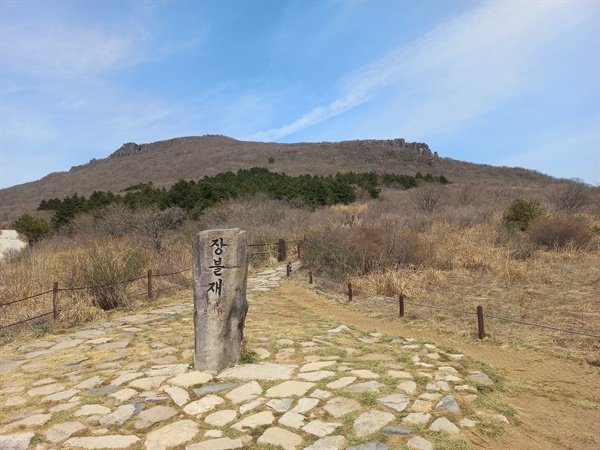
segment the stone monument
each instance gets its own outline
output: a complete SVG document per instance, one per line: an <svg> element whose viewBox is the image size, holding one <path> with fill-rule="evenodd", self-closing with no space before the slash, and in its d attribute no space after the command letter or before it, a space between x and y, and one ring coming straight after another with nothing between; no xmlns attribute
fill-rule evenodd
<svg viewBox="0 0 600 450"><path fill-rule="evenodd" d="M194 366L196 370L215 372L238 363L240 356L246 314L248 309L246 294L248 261L247 240L246 232L239 229L224 229L220 230L206 230L199 233L194 246L193 259L194 294L194 316L195 338Z"/></svg>

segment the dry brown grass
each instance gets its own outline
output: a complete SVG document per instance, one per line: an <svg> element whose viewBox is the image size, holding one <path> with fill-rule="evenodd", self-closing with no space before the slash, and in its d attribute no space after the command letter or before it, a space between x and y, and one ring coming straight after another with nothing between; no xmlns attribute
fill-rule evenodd
<svg viewBox="0 0 600 450"><path fill-rule="evenodd" d="M191 247L181 242L174 243L167 251L154 252L140 246L127 237L115 238L81 236L69 238L60 237L42 242L3 263L0 273L0 305L9 302L52 290L53 282L58 281L60 317L59 322L34 325L39 321L26 322L23 326L2 329L2 339L7 340L33 328L53 326L66 327L107 317L108 313L98 307L98 290L88 289L63 290L97 285L107 281L123 281L134 278L142 277L130 283L124 283L118 293L124 302L119 307L131 308L140 301L147 302L147 269L153 269L153 290L156 295L191 286L191 270L168 276L161 275L191 268ZM45 295L3 307L0 317L0 327L53 311L52 292ZM118 271L105 277L106 273L98 275L96 263L100 266ZM53 319L51 315L46 317L46 321ZM137 263L132 265L132 259Z"/></svg>

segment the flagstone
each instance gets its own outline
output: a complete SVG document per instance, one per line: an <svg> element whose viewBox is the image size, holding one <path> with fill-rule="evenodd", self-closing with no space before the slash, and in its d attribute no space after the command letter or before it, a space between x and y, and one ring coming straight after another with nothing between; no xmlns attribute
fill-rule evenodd
<svg viewBox="0 0 600 450"><path fill-rule="evenodd" d="M213 379L213 375L209 374L205 372L195 371L191 371L189 372L180 374L175 377L168 380L167 383L173 385L178 386L184 388L188 388L192 386L197 385L204 384Z"/></svg>
<svg viewBox="0 0 600 450"><path fill-rule="evenodd" d="M302 450L341 450L347 448L347 439L343 436L326 436L316 441L311 445Z"/></svg>
<svg viewBox="0 0 600 450"><path fill-rule="evenodd" d="M27 433L22 433L6 435L0 435L0 448L4 449L17 450L27 450L29 446L31 441L35 435L32 431Z"/></svg>
<svg viewBox="0 0 600 450"><path fill-rule="evenodd" d="M289 428L299 429L305 425L305 417L301 414L289 411L284 414L277 422Z"/></svg>
<svg viewBox="0 0 600 450"><path fill-rule="evenodd" d="M222 427L226 425L227 423L231 422L237 418L237 413L235 410L231 410L225 409L227 410L221 410L206 416L204 419L204 422L214 426Z"/></svg>
<svg viewBox="0 0 600 450"><path fill-rule="evenodd" d="M331 393L330 392L319 389L315 389L310 395L310 397L311 397L319 399L325 399L330 397L331 395Z"/></svg>
<svg viewBox="0 0 600 450"><path fill-rule="evenodd" d="M247 364L225 369L216 377L219 379L257 380L290 380L297 367L293 365L275 364Z"/></svg>
<svg viewBox="0 0 600 450"><path fill-rule="evenodd" d="M429 441L419 436L410 439L406 444L408 448L418 450L433 450L433 444Z"/></svg>
<svg viewBox="0 0 600 450"><path fill-rule="evenodd" d="M228 392L225 396L235 404L252 400L256 398L261 395L263 390L261 386L257 381L253 380Z"/></svg>
<svg viewBox="0 0 600 450"><path fill-rule="evenodd" d="M457 433L460 431L459 428L446 418L445 417L441 417L437 419L430 425L429 430L436 431L446 431L452 433Z"/></svg>
<svg viewBox="0 0 600 450"><path fill-rule="evenodd" d="M40 395L44 395L44 396L56 393L64 390L65 386L60 383L56 383L52 384L43 385L39 387L33 388L27 391L27 394L32 397Z"/></svg>
<svg viewBox="0 0 600 450"><path fill-rule="evenodd" d="M44 433L46 437L49 441L53 443L57 443L68 438L72 435L86 428L87 427L78 421L73 421L69 422L65 422L57 424L53 426Z"/></svg>
<svg viewBox="0 0 600 450"><path fill-rule="evenodd" d="M199 415L209 411L222 404L226 402L221 397L214 395L208 395L198 400L190 403L186 405L183 409L186 414L193 415Z"/></svg>
<svg viewBox="0 0 600 450"><path fill-rule="evenodd" d="M131 372L133 373L128 373L122 374L114 380L113 380L111 384L114 385L121 385L142 377L144 376L144 373L140 372Z"/></svg>
<svg viewBox="0 0 600 450"><path fill-rule="evenodd" d="M271 411L263 411L252 415L245 418L230 427L239 431L243 431L255 428L259 426L270 425L274 422L275 418Z"/></svg>
<svg viewBox="0 0 600 450"><path fill-rule="evenodd" d="M330 371L320 370L320 371L300 373L297 377L308 381L319 381L325 378L331 377L335 375L335 372Z"/></svg>
<svg viewBox="0 0 600 450"><path fill-rule="evenodd" d="M171 418L178 414L178 411L172 407L159 405L146 410L141 411L138 416L137 415L138 419L133 426L137 429L147 428L151 426L156 423L164 421ZM100 422L102 423L102 419Z"/></svg>
<svg viewBox="0 0 600 450"><path fill-rule="evenodd" d="M295 450L302 444L303 440L301 436L284 429L277 427L269 427L257 440L257 444L275 445L273 446L281 447L285 450Z"/></svg>
<svg viewBox="0 0 600 450"><path fill-rule="evenodd" d="M27 403L28 400L24 397L20 396L15 396L8 398L6 402L5 401L5 406L18 406Z"/></svg>
<svg viewBox="0 0 600 450"><path fill-rule="evenodd" d="M390 413L376 410L372 410L364 413L357 417L353 425L354 430L357 437L365 436L376 432L395 419L395 415Z"/></svg>
<svg viewBox="0 0 600 450"><path fill-rule="evenodd" d="M309 411L315 407L319 404L319 400L315 398L299 398L297 405L290 411L299 414L304 414Z"/></svg>
<svg viewBox="0 0 600 450"><path fill-rule="evenodd" d="M73 387L76 389L91 389L95 388L101 384L102 384L102 378L99 376L95 376L90 378L89 378L75 386Z"/></svg>
<svg viewBox="0 0 600 450"><path fill-rule="evenodd" d="M418 412L414 412L409 414L401 420L404 422L414 424L423 424L428 423L431 418L431 414Z"/></svg>
<svg viewBox="0 0 600 450"><path fill-rule="evenodd" d="M188 393L185 389L175 386L167 386L162 390L170 396L174 403L178 406L182 406L189 402L190 397Z"/></svg>
<svg viewBox="0 0 600 450"><path fill-rule="evenodd" d="M343 377L336 380L327 384L327 388L333 389L337 389L348 386L349 385L353 383L357 378L355 377Z"/></svg>
<svg viewBox="0 0 600 450"><path fill-rule="evenodd" d="M241 438L233 439L225 437L226 438L212 439L185 446L185 450L233 450L243 448L243 443Z"/></svg>
<svg viewBox="0 0 600 450"><path fill-rule="evenodd" d="M384 384L376 381L371 381L367 382L353 384L346 389L350 392L356 392L360 393L365 392L378 392L380 388L384 387Z"/></svg>
<svg viewBox="0 0 600 450"><path fill-rule="evenodd" d="M392 394L378 399L379 403L397 413L401 412L405 410L409 403L409 399L406 395L402 394Z"/></svg>
<svg viewBox="0 0 600 450"><path fill-rule="evenodd" d="M298 396L302 396L306 394L306 392L315 386L315 383L310 382L296 381L286 381L282 383L271 388L266 391L265 395L268 397L277 397Z"/></svg>
<svg viewBox="0 0 600 450"><path fill-rule="evenodd" d="M32 386L36 386L35 387L39 386L46 385L54 383L58 383L56 382L58 381L53 378L45 378L32 383Z"/></svg>
<svg viewBox="0 0 600 450"><path fill-rule="evenodd" d="M165 376L169 378L174 377L187 372L189 369L189 364L159 364L161 365L154 366L145 372L150 377Z"/></svg>
<svg viewBox="0 0 600 450"><path fill-rule="evenodd" d="M233 383L230 382L226 383L216 383L208 384L199 388L193 388L194 393L198 396L204 395L208 393L213 393L217 392L228 391L232 389L243 385L245 383Z"/></svg>
<svg viewBox="0 0 600 450"><path fill-rule="evenodd" d="M12 428L22 426L30 427L43 425L51 419L52 414L35 414L15 422L13 422L7 425L7 428Z"/></svg>
<svg viewBox="0 0 600 450"><path fill-rule="evenodd" d="M119 406L115 411L114 411L106 415L99 420L100 424L105 425L121 425L135 414L136 406L129 404Z"/></svg>
<svg viewBox="0 0 600 450"><path fill-rule="evenodd" d="M170 447L175 447L183 444L194 438L199 432L199 426L194 421L185 419L175 422L153 431L147 435L145 443L146 450L165 450Z"/></svg>
<svg viewBox="0 0 600 450"><path fill-rule="evenodd" d="M389 370L387 373L388 376L395 378L405 379L412 380L413 376L409 373L404 371L393 370Z"/></svg>
<svg viewBox="0 0 600 450"><path fill-rule="evenodd" d="M323 422L319 420L313 420L303 427L302 426L302 430L310 434L320 437L324 437L333 433L338 427L342 425L341 423L333 422Z"/></svg>
<svg viewBox="0 0 600 450"><path fill-rule="evenodd" d="M360 404L357 400L341 397L336 397L327 401L323 409L333 416L335 418L339 418L351 412L356 411L362 409Z"/></svg>
<svg viewBox="0 0 600 450"><path fill-rule="evenodd" d="M255 409L265 403L266 399L262 398L259 398L255 400L244 404L239 407L240 416L241 415L243 415L252 410Z"/></svg>
<svg viewBox="0 0 600 450"><path fill-rule="evenodd" d="M140 440L137 436L127 435L103 435L105 436L83 437L70 438L61 445L68 447L80 447L86 449L123 449L132 445Z"/></svg>
<svg viewBox="0 0 600 450"><path fill-rule="evenodd" d="M366 370L362 369L364 370L352 370L351 373L356 376L360 378L367 379L376 379L380 377L381 376L369 370Z"/></svg>
<svg viewBox="0 0 600 450"><path fill-rule="evenodd" d="M411 411L416 412L421 412L423 413L431 411L433 408L433 402L418 399L411 405Z"/></svg>
<svg viewBox="0 0 600 450"><path fill-rule="evenodd" d="M282 413L287 411L291 406L293 402L293 398L284 398L282 399L273 399L268 402L267 401L266 407L267 406L274 410L274 411Z"/></svg>
<svg viewBox="0 0 600 450"><path fill-rule="evenodd" d="M110 394L108 396L109 399L113 399L121 403L126 401L130 399L132 397L138 394L138 391L128 388L126 389L120 389L120 390Z"/></svg>
<svg viewBox="0 0 600 450"><path fill-rule="evenodd" d="M397 389L401 390L408 394L412 394L416 391L417 385L414 381L404 381L397 386Z"/></svg>
<svg viewBox="0 0 600 450"><path fill-rule="evenodd" d="M311 372L320 370L326 367L328 367L336 364L336 361L320 361L316 362L313 362L306 364L299 369L300 373L305 372Z"/></svg>
<svg viewBox="0 0 600 450"><path fill-rule="evenodd" d="M144 390L150 390L158 388L162 383L168 379L168 376L152 376L154 377L139 378L132 381L129 384L131 387Z"/></svg>
<svg viewBox="0 0 600 450"><path fill-rule="evenodd" d="M44 401L60 401L70 399L79 393L80 391L76 389L71 389L59 392L49 395L44 398Z"/></svg>

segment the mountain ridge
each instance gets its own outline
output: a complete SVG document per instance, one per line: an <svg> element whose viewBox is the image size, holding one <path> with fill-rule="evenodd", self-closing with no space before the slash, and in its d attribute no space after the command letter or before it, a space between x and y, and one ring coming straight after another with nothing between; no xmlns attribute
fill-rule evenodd
<svg viewBox="0 0 600 450"><path fill-rule="evenodd" d="M118 192L134 184L152 182L155 187L169 186L180 179L196 180L222 172L255 167L266 167L273 172L284 172L290 175L328 175L340 172L388 172L413 175L418 172L442 175L455 182L468 180L514 184L533 182L548 182L556 179L531 170L515 168L504 168L465 162L439 156L437 151L432 151L426 143L408 142L401 138L386 140L357 140L334 142L279 143L244 141L220 135L206 135L181 137L141 144L130 142L124 144L106 158L92 160L85 164L73 167L67 172L53 172L38 180L0 190L0 225L6 225L24 212L32 212L42 199L61 198L75 194L88 196L95 190Z"/></svg>

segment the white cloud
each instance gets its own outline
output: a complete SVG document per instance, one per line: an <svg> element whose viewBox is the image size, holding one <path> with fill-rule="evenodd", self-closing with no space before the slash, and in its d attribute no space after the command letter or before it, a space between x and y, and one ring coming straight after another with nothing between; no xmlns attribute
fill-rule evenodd
<svg viewBox="0 0 600 450"><path fill-rule="evenodd" d="M431 135L432 130L441 133L458 129L467 125L481 115L493 110L508 100L535 87L535 77L544 73L537 67L544 64L540 59L548 43L565 31L598 12L596 5L571 2L490 2L449 22L443 23L413 43L392 52L341 79L336 89L336 98L307 112L294 121L255 134L252 138L259 140L277 140L348 111L360 105L376 99L389 107L392 101L410 99L409 103L389 109L397 128L408 130L415 136ZM387 122L380 114L377 118L365 118L365 129L372 130L382 121Z"/></svg>
<svg viewBox="0 0 600 450"><path fill-rule="evenodd" d="M72 79L120 67L137 63L141 55L138 50L145 37L139 33L135 34L130 32L120 33L100 28L86 28L59 22L42 22L34 24L10 24L5 22L2 34L3 64L6 68L36 76Z"/></svg>

